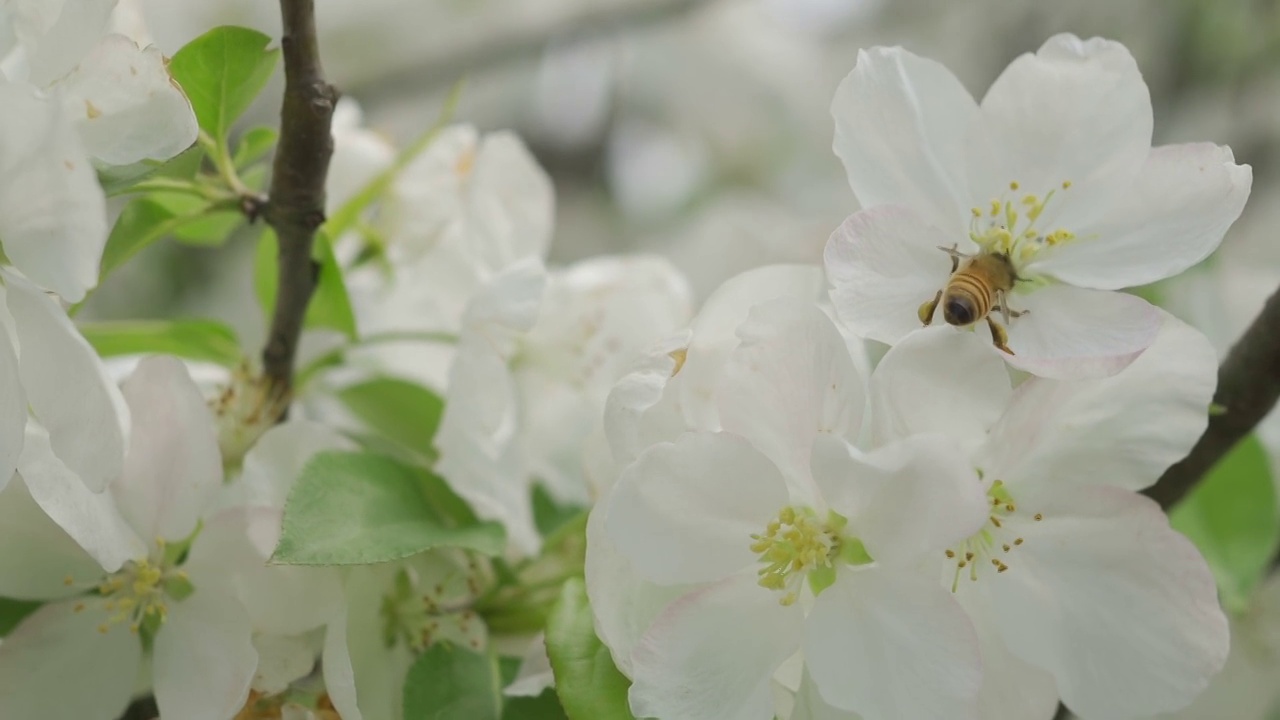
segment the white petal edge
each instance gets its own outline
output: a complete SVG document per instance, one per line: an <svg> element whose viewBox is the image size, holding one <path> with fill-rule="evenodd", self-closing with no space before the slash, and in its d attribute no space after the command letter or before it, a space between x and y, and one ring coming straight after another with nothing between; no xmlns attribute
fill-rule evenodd
<svg viewBox="0 0 1280 720"><path fill-rule="evenodd" d="M207 587L198 589L184 600L170 604L167 620L155 637L152 670L155 698L162 717L179 717L189 720L225 720L238 712L248 697L258 660L257 653L251 641L251 629L248 615L235 599Z"/></svg>

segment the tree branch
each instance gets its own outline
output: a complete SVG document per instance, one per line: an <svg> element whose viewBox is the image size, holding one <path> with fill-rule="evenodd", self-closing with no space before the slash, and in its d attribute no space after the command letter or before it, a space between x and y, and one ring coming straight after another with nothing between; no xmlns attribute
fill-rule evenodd
<svg viewBox="0 0 1280 720"><path fill-rule="evenodd" d="M264 374L275 390L286 396L291 389L294 360L306 310L315 287L319 267L312 261L312 246L315 232L324 221L325 183L332 150L331 119L339 93L323 79L318 47L313 0L280 0L283 25L282 42L286 81L281 113L281 128L267 204L263 216L276 233L279 247L276 303L263 356Z"/></svg>
<svg viewBox="0 0 1280 720"><path fill-rule="evenodd" d="M404 88L426 88L454 83L460 77L493 67L535 56L557 39L583 41L623 29L638 28L677 18L699 7L711 4L715 0L614 0L610 2L588 0L572 10L547 19L532 22L528 18L514 14L501 30L479 40L467 39L459 41L446 37L430 44L428 54L381 73L376 77L347 83L352 92L364 97L403 92Z"/></svg>
<svg viewBox="0 0 1280 720"><path fill-rule="evenodd" d="M1280 289L1268 299L1260 314L1233 347L1220 368L1214 403L1221 412L1212 413L1207 428L1188 456L1169 468L1155 485L1147 490L1146 494L1167 509L1184 497L1214 464L1250 433L1275 405L1280 396Z"/></svg>

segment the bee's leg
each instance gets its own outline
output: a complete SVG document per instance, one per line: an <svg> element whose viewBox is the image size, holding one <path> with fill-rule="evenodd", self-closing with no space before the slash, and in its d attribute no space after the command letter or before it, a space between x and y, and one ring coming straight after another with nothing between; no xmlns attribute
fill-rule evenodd
<svg viewBox="0 0 1280 720"><path fill-rule="evenodd" d="M940 288L933 299L922 304L918 310L918 316L924 326L930 325L937 306L940 301L943 292Z"/></svg>
<svg viewBox="0 0 1280 720"><path fill-rule="evenodd" d="M1007 291L1002 290L996 290L996 299L997 303L994 309L999 310L1006 324L1009 324L1011 318L1017 318L1029 313L1029 311L1019 311L1013 310L1009 307Z"/></svg>
<svg viewBox="0 0 1280 720"><path fill-rule="evenodd" d="M994 346L1001 351L1011 355L1016 354L1007 346L1008 334L1004 327L999 324L988 314L987 320L991 333Z"/></svg>
<svg viewBox="0 0 1280 720"><path fill-rule="evenodd" d="M939 250L941 250L950 256L952 263L951 273L954 273L958 268L961 259L971 257L970 255L963 253L957 251L957 244L954 244L949 248L941 246L937 246Z"/></svg>

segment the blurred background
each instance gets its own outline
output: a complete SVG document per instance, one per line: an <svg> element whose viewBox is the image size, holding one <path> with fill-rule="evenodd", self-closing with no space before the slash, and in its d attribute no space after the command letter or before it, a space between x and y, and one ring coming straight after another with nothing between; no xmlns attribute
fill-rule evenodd
<svg viewBox="0 0 1280 720"><path fill-rule="evenodd" d="M1256 170L1253 198L1226 242L1243 259L1225 284L1207 268L1160 299L1227 343L1280 277L1280 250L1269 236L1276 156L1280 141L1280 5L1272 0L1084 0L1068 3L1003 0L970 0L960 3L905 0L317 0L322 52L328 77L364 110L366 123L400 147L434 122L449 87L463 77L467 84L455 119L487 129L513 128L529 145L556 182L558 208L551 262L562 263L604 252L650 251L667 255L687 272L700 299L726 277L764 262L817 261L829 232L857 207L831 148L830 96L863 47L898 44L947 64L978 98L1010 60L1060 31L1119 39L1133 51L1152 91L1157 144L1198 140L1228 144ZM162 242L107 282L82 317L214 314L233 324L248 343L262 334L262 318L244 284L252 252L250 241L213 250ZM170 53L217 24L242 24L279 36L276 4L261 0L122 0L116 21ZM279 99L278 76L244 124L274 124Z"/></svg>

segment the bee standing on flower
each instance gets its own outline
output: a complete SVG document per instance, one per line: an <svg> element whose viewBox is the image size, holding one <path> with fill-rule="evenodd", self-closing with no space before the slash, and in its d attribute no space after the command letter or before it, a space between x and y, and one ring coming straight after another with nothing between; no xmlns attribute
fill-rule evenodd
<svg viewBox="0 0 1280 720"><path fill-rule="evenodd" d="M959 252L953 248L939 248L949 255L952 262L951 275L945 287L937 292L933 299L922 304L918 312L924 326L930 325L940 301L943 308L943 318L948 324L959 327L969 326L985 318L990 329L995 347L1011 356L1015 353L1007 346L1008 332L989 315L993 310L1001 312L1005 323L1023 315L1026 311L1016 311L1009 308L1008 295L1019 278L1009 257L1005 254L988 252L972 255Z"/></svg>

